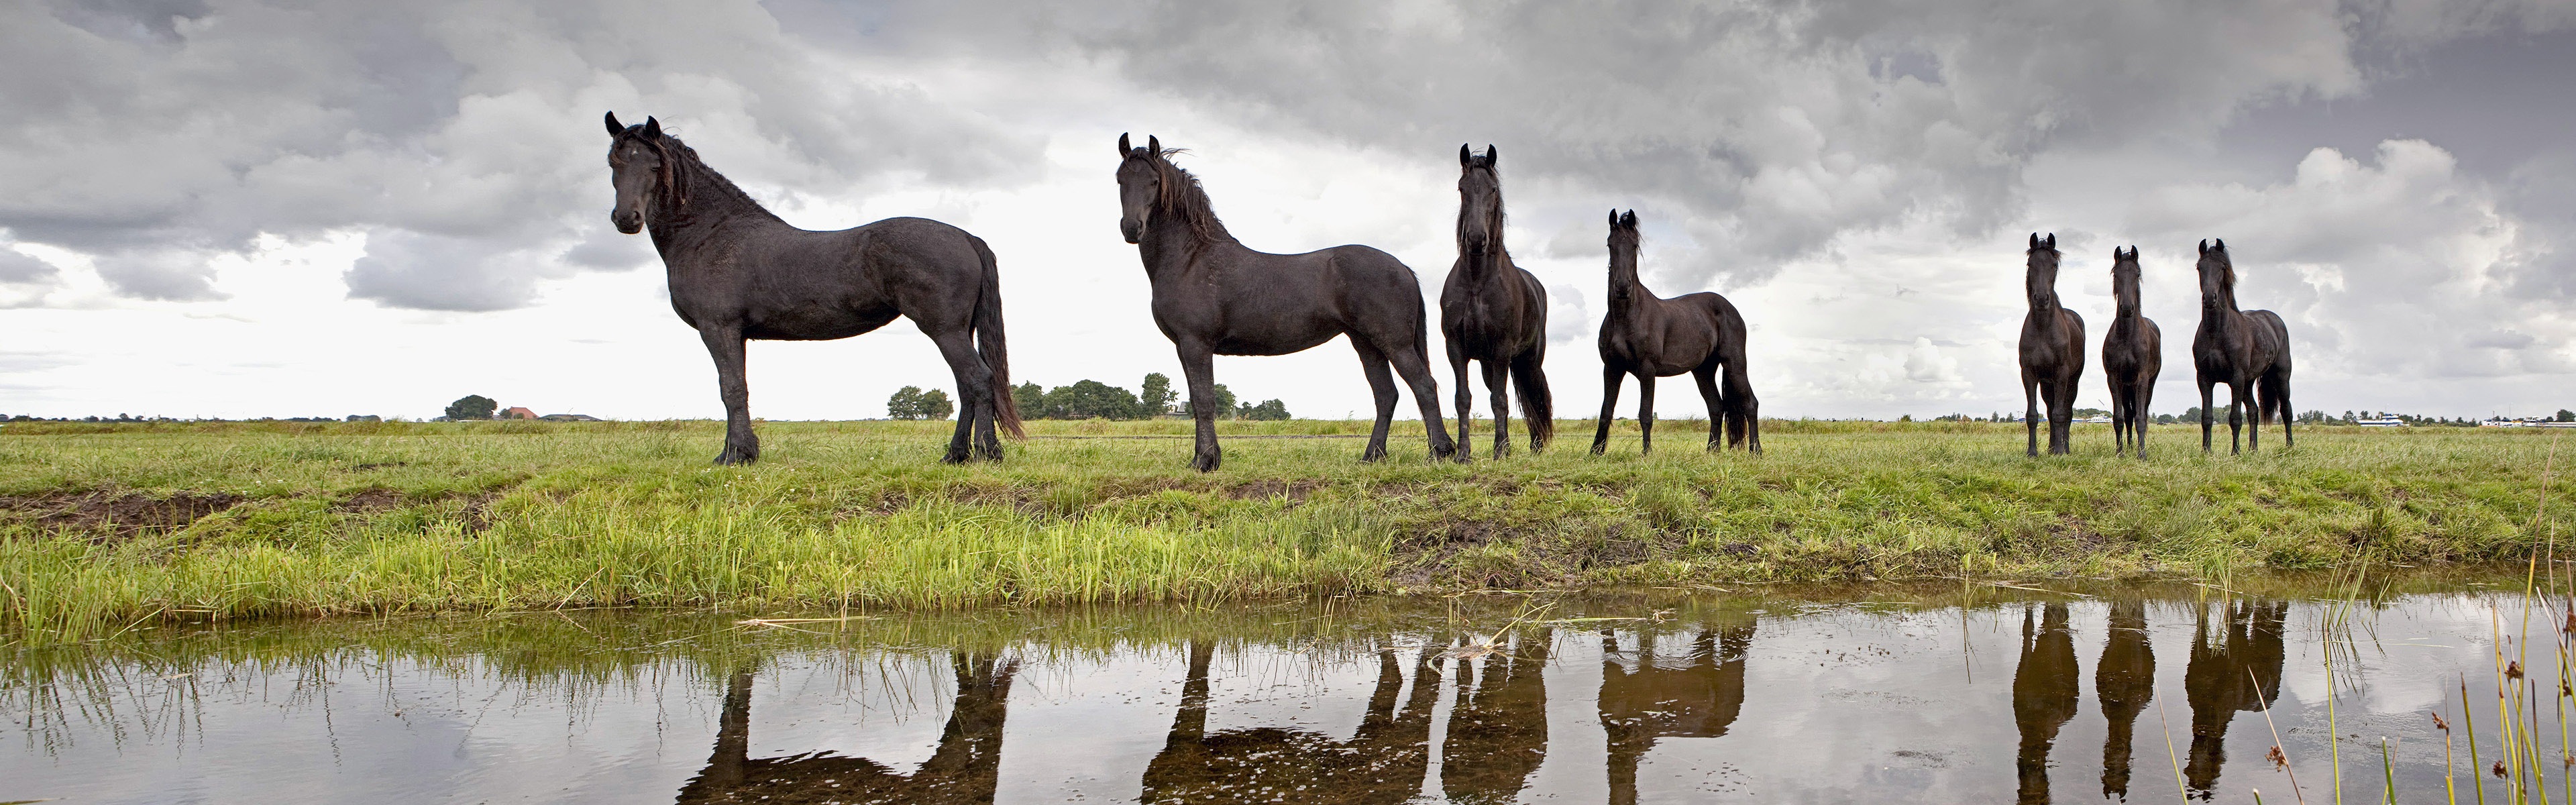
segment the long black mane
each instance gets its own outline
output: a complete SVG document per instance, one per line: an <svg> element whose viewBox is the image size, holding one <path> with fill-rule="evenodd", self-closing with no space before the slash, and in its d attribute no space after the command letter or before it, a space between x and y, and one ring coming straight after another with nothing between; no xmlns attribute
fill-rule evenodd
<svg viewBox="0 0 2576 805"><path fill-rule="evenodd" d="M1212 208L1212 201L1195 175L1170 160L1171 156L1187 152L1181 148L1166 148L1154 153L1151 162L1161 180L1157 204L1157 211L1177 219L1204 242L1238 243L1224 226Z"/></svg>

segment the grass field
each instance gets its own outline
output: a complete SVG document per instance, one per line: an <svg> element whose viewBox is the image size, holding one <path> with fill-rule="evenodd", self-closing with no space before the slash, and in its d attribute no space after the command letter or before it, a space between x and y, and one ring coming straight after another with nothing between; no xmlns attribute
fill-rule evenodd
<svg viewBox="0 0 2576 805"><path fill-rule="evenodd" d="M1657 454L1640 457L1632 422L1604 458L1588 458L1589 422L1564 421L1556 450L1464 465L1427 463L1417 425L1385 464L1359 464L1365 422L1226 422L1226 469L1206 476L1187 470L1187 422L1035 422L1002 466L940 466L946 423L763 423L764 463L747 469L708 466L721 438L717 423L12 424L0 430L0 630L11 640L82 639L158 619L614 605L929 608L1021 603L1190 601L1499 588L2165 573L2217 576L2239 568L2315 568L2362 557L2383 563L2473 562L2525 557L2576 522L2565 471L2542 487L2556 431L2304 428L2297 450L2202 458L2195 428L2157 428L2154 462L2114 459L2107 426L2077 426L2077 456L2027 460L2018 424L1766 422L1766 456L1702 453L1703 423L1660 422Z"/></svg>

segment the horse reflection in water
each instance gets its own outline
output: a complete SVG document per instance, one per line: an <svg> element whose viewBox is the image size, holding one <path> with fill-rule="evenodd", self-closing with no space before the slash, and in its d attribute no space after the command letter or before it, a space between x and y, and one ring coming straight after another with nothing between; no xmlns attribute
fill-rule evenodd
<svg viewBox="0 0 2576 805"><path fill-rule="evenodd" d="M1660 737L1717 737L1725 735L1740 713L1745 693L1745 656L1755 633L1755 622L1750 620L1711 631L1702 628L1693 640L1690 652L1675 664L1655 656L1655 634L1640 634L1633 665L1620 662L1616 635L1603 634L1603 681L1599 697L1599 718L1607 734L1609 801L1621 805L1637 803L1637 768L1641 759Z"/></svg>
<svg viewBox="0 0 2576 805"><path fill-rule="evenodd" d="M752 670L737 670L729 679L714 751L704 772L681 788L678 803L822 802L865 803L991 803L995 797L1008 695L1018 662L975 653L952 654L956 688L954 706L932 757L911 774L902 774L875 760L817 752L760 759L747 758Z"/></svg>
<svg viewBox="0 0 2576 805"><path fill-rule="evenodd" d="M2025 607L2020 654L2013 681L2013 712L2020 739L2016 768L2019 783L2017 801L2029 805L2049 803L2048 756L2057 735L2078 709L2079 681L2068 610L2064 604L2047 604L2042 611L2035 630L2032 611Z"/></svg>
<svg viewBox="0 0 2576 805"><path fill-rule="evenodd" d="M2219 634L2212 636L2208 608L2200 609L2185 679L2186 693L2192 714L2192 737L2184 773L2189 789L2201 799L2212 799L2225 755L2224 738L2230 723L2239 712L2265 710L2278 696L2285 657L2283 626L2287 611L2286 602L2232 602L2222 605L2226 619Z"/></svg>
<svg viewBox="0 0 2576 805"><path fill-rule="evenodd" d="M1544 758L1548 734L1547 701L1543 672L1550 659L1553 629L1514 643L1507 652L1488 655L1479 662L1459 660L1456 698L1446 730L1441 777L1443 790L1451 802L1465 804L1512 802Z"/></svg>
<svg viewBox="0 0 2576 805"><path fill-rule="evenodd" d="M1206 732L1212 643L1195 639L1189 643L1189 664L1179 709L1163 750L1151 761L1144 776L1142 803L1227 803L1292 796L1302 803L1404 803L1420 792L1429 764L1428 742L1432 707L1440 687L1441 639L1426 647L1415 663L1411 688L1399 710L1397 699L1406 687L1402 664L1392 651L1379 651L1380 675L1357 734L1345 741L1316 733L1275 727Z"/></svg>
<svg viewBox="0 0 2576 805"><path fill-rule="evenodd" d="M2153 698L2154 654L2145 625L2145 604L2139 601L2122 601L2110 605L2107 642L2095 670L2096 695L2108 726L2104 747L2103 797L2125 800L2131 775L2132 745L2135 721Z"/></svg>

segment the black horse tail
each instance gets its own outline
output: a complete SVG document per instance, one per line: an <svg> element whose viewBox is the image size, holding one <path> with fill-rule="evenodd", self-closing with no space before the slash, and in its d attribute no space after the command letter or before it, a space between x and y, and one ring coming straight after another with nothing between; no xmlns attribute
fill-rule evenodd
<svg viewBox="0 0 2576 805"><path fill-rule="evenodd" d="M1533 450L1541 450L1554 436L1554 418L1551 393L1542 369L1544 344L1540 348L1524 354L1512 362L1510 369L1511 382L1523 412L1525 428L1528 432Z"/></svg>
<svg viewBox="0 0 2576 805"><path fill-rule="evenodd" d="M992 412L996 426L1014 439L1026 439L1010 381L996 257L983 240L969 236L981 262L982 274L977 303L972 320L980 357L991 372Z"/></svg>

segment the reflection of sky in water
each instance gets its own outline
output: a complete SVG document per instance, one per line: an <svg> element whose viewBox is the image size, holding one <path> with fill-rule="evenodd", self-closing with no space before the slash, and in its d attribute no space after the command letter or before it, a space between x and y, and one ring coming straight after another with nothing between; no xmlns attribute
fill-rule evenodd
<svg viewBox="0 0 2576 805"><path fill-rule="evenodd" d="M1423 631L1287 645L1222 638L1205 655L1202 742L1209 763L1334 763L1337 756L1395 757L1398 744L1429 754L1391 767L1426 801L1482 786L1520 787L1520 801L1603 802L1619 789L1621 740L1631 747L1637 801L1997 801L2044 780L2057 802L2092 802L2106 795L2103 663L2114 612L2100 600L2062 599L2064 635L2025 654L2025 612L2039 633L2053 624L2043 603L1916 611L1860 606L1781 607L1660 625L1649 648L1630 622L1586 623L1521 631L1525 644L1552 635L1535 675L1506 687L1512 652L1422 665ZM428 661L360 653L304 665L209 662L187 679L118 671L60 684L56 704L31 708L28 689L4 698L20 744L0 753L0 799L63 797L90 802L363 801L665 801L708 770L734 676L678 660L652 661L590 678L531 680L471 656ZM742 757L751 762L817 753L881 763L888 780L983 779L997 802L1134 801L1157 756L1172 751L1193 662L1187 643L1063 651L1024 641L1009 653L1006 706L960 713L958 665L946 649L795 649L763 656L749 680ZM2242 801L2251 786L2288 796L2288 778L2262 759L2277 726L2311 799L2331 799L2324 740L2330 645L2346 688L2335 703L2349 794L2376 795L2379 736L2398 738L2401 794L2439 795L2441 743L2425 712L2457 707L2463 673L2493 736L2492 612L2485 599L2419 595L2361 616L2363 627L2324 643L2325 608L2298 603L2279 616L2279 668L2253 643L2228 643L2225 605L2148 601L2133 663L2153 653L2152 697L2135 710L2127 796L2163 800L2176 792L2175 767L2192 758L2195 720L2224 730L2223 743L2205 742L2219 800ZM1001 751L972 774L938 766L940 753L990 711ZM2260 679L2220 693L2205 686L2247 670L2279 679L2269 724L2260 710ZM2044 748L2023 733L2064 719ZM2533 632L2546 640L2556 623L2536 612ZM2195 660L2194 634L2206 632L2211 645ZM1371 649L1393 645L1392 665Z"/></svg>

